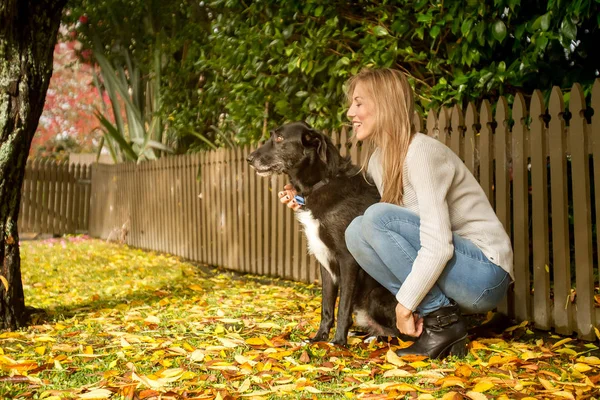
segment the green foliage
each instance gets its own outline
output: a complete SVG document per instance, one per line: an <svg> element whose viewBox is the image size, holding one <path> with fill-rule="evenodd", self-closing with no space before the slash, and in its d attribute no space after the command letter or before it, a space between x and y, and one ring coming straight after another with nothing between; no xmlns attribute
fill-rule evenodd
<svg viewBox="0 0 600 400"><path fill-rule="evenodd" d="M345 119L344 81L363 67L382 66L398 68L408 73L417 94L418 108L422 111L445 104L490 98L506 95L510 98L518 90L529 93L536 89L548 90L554 85L567 89L575 82L580 82L588 92L599 71L594 47L600 38L600 2L596 0L579 0L571 2L560 0L520 2L516 0L497 0L485 2L454 0L439 1L407 0L399 2L358 0L352 2L311 0L301 2L218 0L196 3L184 1L160 3L164 12L156 19L165 25L163 85L164 92L162 112L177 135L181 149L206 145L195 138L194 133L220 146L233 142L245 143L257 140L268 130L286 121L303 119L322 129L338 129ZM103 21L103 35L111 39L110 22L103 13L108 9L95 5L86 16ZM153 39L128 44L134 54L149 65L150 53L146 47ZM128 2L134 10L131 14L144 21L142 2ZM102 1L112 7L126 8L121 0Z"/></svg>

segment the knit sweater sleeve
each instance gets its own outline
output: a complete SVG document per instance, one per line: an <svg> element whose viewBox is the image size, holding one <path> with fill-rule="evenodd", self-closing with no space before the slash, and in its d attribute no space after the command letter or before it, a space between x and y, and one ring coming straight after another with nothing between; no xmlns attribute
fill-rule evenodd
<svg viewBox="0 0 600 400"><path fill-rule="evenodd" d="M416 194L420 219L420 241L421 247L418 252L411 271L396 295L398 302L410 310L414 311L439 278L447 263L452 257L454 251L451 226L447 196L453 181L455 173L455 168L447 159L447 155L441 150L422 145L415 148L413 153L405 160L406 175Z"/></svg>

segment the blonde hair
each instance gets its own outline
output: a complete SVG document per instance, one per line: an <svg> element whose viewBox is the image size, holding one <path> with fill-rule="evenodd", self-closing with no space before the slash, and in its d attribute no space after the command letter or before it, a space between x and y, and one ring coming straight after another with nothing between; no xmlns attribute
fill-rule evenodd
<svg viewBox="0 0 600 400"><path fill-rule="evenodd" d="M414 111L414 103L413 92L405 75L398 70L384 68L380 69L364 69L348 81L347 92L347 98L350 105L355 87L360 82L374 103L375 113L374 131L370 134L366 148L363 145L363 155L366 149L367 154L363 156L362 167L363 172L366 173L367 165L375 147L379 147L383 157L383 186L384 190L381 201L401 205L403 201L403 168L409 145L415 132L412 122Z"/></svg>

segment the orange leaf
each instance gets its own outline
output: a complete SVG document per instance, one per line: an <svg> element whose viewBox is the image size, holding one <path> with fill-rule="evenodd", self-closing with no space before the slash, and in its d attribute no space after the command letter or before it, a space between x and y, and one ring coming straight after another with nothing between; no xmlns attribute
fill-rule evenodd
<svg viewBox="0 0 600 400"><path fill-rule="evenodd" d="M472 373L472 369L470 366L463 364L464 365L460 365L455 371L455 374L460 377L464 377L466 378L470 377Z"/></svg>
<svg viewBox="0 0 600 400"><path fill-rule="evenodd" d="M303 351L299 359L302 363L309 363L310 361L310 357L307 352L308 351Z"/></svg>
<svg viewBox="0 0 600 400"><path fill-rule="evenodd" d="M459 393L452 391L451 391L447 393L442 397L442 400L462 400L463 398Z"/></svg>

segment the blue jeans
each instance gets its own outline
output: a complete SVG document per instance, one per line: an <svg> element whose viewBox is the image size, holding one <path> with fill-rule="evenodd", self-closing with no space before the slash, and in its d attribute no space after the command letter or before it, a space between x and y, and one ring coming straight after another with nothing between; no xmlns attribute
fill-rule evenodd
<svg viewBox="0 0 600 400"><path fill-rule="evenodd" d="M395 296L410 272L420 246L420 217L403 207L387 203L376 203L368 208L364 214L354 219L345 232L346 243L349 250L363 269ZM437 281L419 305L416 310L422 317L450 303L449 299L453 299L465 313L482 313L494 309L506 293L510 280L509 274L500 267L489 261L479 248L470 241L453 233L454 254Z"/></svg>

